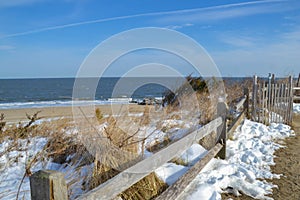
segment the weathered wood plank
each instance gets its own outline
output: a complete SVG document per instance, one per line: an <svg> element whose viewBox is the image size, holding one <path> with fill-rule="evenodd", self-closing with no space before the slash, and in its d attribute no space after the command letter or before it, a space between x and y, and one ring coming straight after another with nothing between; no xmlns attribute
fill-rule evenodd
<svg viewBox="0 0 300 200"><path fill-rule="evenodd" d="M247 98L245 94L243 97L234 107L235 110L240 110L241 107L245 105L244 104Z"/></svg>
<svg viewBox="0 0 300 200"><path fill-rule="evenodd" d="M155 199L157 200L173 200L177 198L191 182L201 171L210 160L215 157L217 153L221 150L222 146L222 145L218 143L215 147L210 150L205 156L192 167L191 167L187 173L186 173L181 177L172 185L165 191L162 194Z"/></svg>
<svg viewBox="0 0 300 200"><path fill-rule="evenodd" d="M244 111L246 111L246 116L248 119L249 115L249 105L250 97L249 90L246 86L244 89L244 94L246 98L245 102L244 103Z"/></svg>
<svg viewBox="0 0 300 200"><path fill-rule="evenodd" d="M274 87L275 89L274 84L271 84L271 104L270 108L271 118L270 122L274 122L275 113L274 108Z"/></svg>
<svg viewBox="0 0 300 200"><path fill-rule="evenodd" d="M278 99L279 99L279 85L277 84L275 84L275 110L276 114L277 114L275 118L275 122L278 123L280 122L279 111L280 111L279 108L279 103L280 103Z"/></svg>
<svg viewBox="0 0 300 200"><path fill-rule="evenodd" d="M283 95L284 91L283 84L282 82L280 85L280 95L279 99L280 103L280 114L282 118L282 123L284 120L283 116L284 112L284 102Z"/></svg>
<svg viewBox="0 0 300 200"><path fill-rule="evenodd" d="M289 97L289 104L288 119L288 124L290 125L292 124L293 110L293 94L294 96L293 87L293 77L291 76L289 76L289 92L290 90Z"/></svg>
<svg viewBox="0 0 300 200"><path fill-rule="evenodd" d="M266 92L265 88L266 90L265 86L265 82L263 82L262 85L262 109L261 107L262 111L262 116L263 120L262 123L265 123L266 116L265 112L266 113L265 107L266 105L266 101L265 103L266 99Z"/></svg>
<svg viewBox="0 0 300 200"><path fill-rule="evenodd" d="M300 96L294 96L293 99L296 100L300 100Z"/></svg>
<svg viewBox="0 0 300 200"><path fill-rule="evenodd" d="M244 120L246 111L244 110L235 120L229 129L227 133L227 138L231 138L232 137L234 132L239 125L240 125L243 120Z"/></svg>
<svg viewBox="0 0 300 200"><path fill-rule="evenodd" d="M30 178L31 198L33 200L64 200L68 199L67 189L67 185L65 181L64 176L62 173L56 171L48 170L40 170L32 175Z"/></svg>
<svg viewBox="0 0 300 200"><path fill-rule="evenodd" d="M258 95L257 99L258 97L258 102L257 107L258 107L257 111L258 110L257 114L258 120L258 122L262 122L261 110L262 106L261 108L262 102L262 86L259 82L258 85Z"/></svg>
<svg viewBox="0 0 300 200"><path fill-rule="evenodd" d="M256 112L257 104L256 105L257 98L256 100L257 96L257 77L256 74L253 78L253 84L252 99L252 120L256 121Z"/></svg>
<svg viewBox="0 0 300 200"><path fill-rule="evenodd" d="M226 159L226 146L227 136L226 131L227 133L227 120L226 118L228 109L226 103L224 102L219 102L217 105L217 116L220 116L222 119L222 123L217 129L217 134L218 138L217 142L222 144L223 146L221 150L219 151L218 156L222 159Z"/></svg>
<svg viewBox="0 0 300 200"><path fill-rule="evenodd" d="M283 88L284 94L283 92L284 101L283 99L285 109L284 107L284 115L283 116L284 120L282 121L286 122L287 120L287 112L288 108L287 103L288 105L287 98L287 91L286 84L283 85L284 90Z"/></svg>
<svg viewBox="0 0 300 200"><path fill-rule="evenodd" d="M217 118L206 125L195 131L187 135L178 141L175 142L151 156L122 172L116 176L102 184L96 188L81 196L77 199L86 199L90 200L97 199L106 200L111 199L137 182L149 174L157 168L175 157L180 155L189 147L194 143L198 142L202 138L209 134L222 124L222 117Z"/></svg>

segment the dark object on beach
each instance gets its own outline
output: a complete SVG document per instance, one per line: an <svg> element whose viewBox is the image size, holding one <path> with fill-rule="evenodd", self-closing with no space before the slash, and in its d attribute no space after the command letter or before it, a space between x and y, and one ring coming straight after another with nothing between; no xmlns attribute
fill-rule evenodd
<svg viewBox="0 0 300 200"><path fill-rule="evenodd" d="M140 105L160 105L162 103L161 100L159 100L153 97L147 97L142 100L144 101L137 103Z"/></svg>
<svg viewBox="0 0 300 200"><path fill-rule="evenodd" d="M186 77L186 82L178 88L175 92L175 93L170 90L167 90L164 94L164 98L162 102L163 107L164 106L169 105L178 106L179 102L178 101L178 97L181 96L188 95L189 91L190 92L189 88L192 87L193 91L200 92L207 90L207 86L205 81L200 77L193 77L190 75Z"/></svg>
<svg viewBox="0 0 300 200"><path fill-rule="evenodd" d="M6 124L6 122L4 120L4 115L5 114L1 113L0 118L0 132L1 134Z"/></svg>

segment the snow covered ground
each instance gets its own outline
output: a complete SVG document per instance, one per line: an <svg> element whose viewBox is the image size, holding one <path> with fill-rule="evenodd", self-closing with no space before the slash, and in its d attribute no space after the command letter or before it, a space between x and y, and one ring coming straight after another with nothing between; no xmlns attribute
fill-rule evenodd
<svg viewBox="0 0 300 200"><path fill-rule="evenodd" d="M0 200L7 200L16 199L19 189L19 195L18 199L26 199L24 200L30 199L30 183L28 175L22 180L25 173L26 166L33 158L33 157L39 153L41 153L48 140L44 137L34 137L29 140L25 139L18 139L18 146L17 150L7 151L13 141L8 140L0 144ZM77 196L83 193L82 186L82 181L90 174L92 174L93 164L83 166L79 167L75 165L69 165L68 163L60 164L55 163L50 161L51 159L41 156L44 158L38 160L30 169L32 173L36 172L41 169L56 170L64 173L67 184L76 180L76 182L69 184L70 188L70 194L72 199ZM73 156L71 155L67 160Z"/></svg>
<svg viewBox="0 0 300 200"><path fill-rule="evenodd" d="M6 152L6 151L12 144L11 140L6 141L0 144L0 155L2 155L0 158L0 199L5 200L16 199L17 191L25 172L25 167L36 154L41 151L47 142L46 138L39 137L35 137L29 141L26 139L18 139L18 149ZM28 177L25 177L21 186L19 199L30 199L29 192L30 192L29 179ZM37 168L42 168L41 162L39 162L33 166L33 170Z"/></svg>
<svg viewBox="0 0 300 200"><path fill-rule="evenodd" d="M270 173L270 165L274 165L273 154L276 149L284 147L276 143L276 140L291 136L293 133L289 126L282 124L272 124L269 126L247 120L236 130L233 140L228 140L227 145L227 160L212 159L208 164L184 192L180 198L185 199L221 199L220 193L225 191L237 194L241 191L250 196L262 199L269 199L265 195L270 194L275 186L262 180L265 178L278 178L281 176ZM41 151L48 140L42 137L36 137L29 140L19 140L19 148L13 151L7 152L7 150L10 145L11 141L6 141L0 144L0 199L15 199L19 185L25 172L25 166L35 154ZM201 159L208 151L198 144L194 144L178 158L178 164L172 163L167 163L154 171L162 180L171 185L193 165L197 161ZM82 187L82 181L90 174L94 164L82 166L78 170L78 166L70 166L67 164L56 164L46 158L36 163L31 170L34 172L40 169L51 169L60 171L64 173L67 180L78 180L71 187L71 197L75 197L83 192ZM157 131L147 139L146 146L150 145L151 141L160 140L170 133L170 137L184 136L193 125L184 124L179 120L162 121L162 126L165 132L157 130L149 126L145 132L151 133ZM25 177L21 186L19 199L30 199L29 177ZM74 172L76 167L76 173Z"/></svg>
<svg viewBox="0 0 300 200"><path fill-rule="evenodd" d="M208 164L183 193L178 199L185 199L192 200L197 199L206 200L214 200L221 199L220 193L225 192L233 193L239 196L239 191L250 196L260 199L272 199L265 196L272 193L272 188L276 186L261 179L265 179L280 178L280 175L272 174L270 170L270 166L275 164L273 160L274 156L273 154L276 149L284 147L276 143L276 140L291 136L293 133L289 126L282 124L272 124L269 126L247 120L235 131L233 140L228 140L227 145L227 160L212 159ZM183 167L172 163L168 163L155 171L158 175L169 184L175 182L182 173L188 169L188 167ZM198 154L201 158L206 150L193 151L190 149L184 154L191 153L190 158L195 158Z"/></svg>
<svg viewBox="0 0 300 200"><path fill-rule="evenodd" d="M300 103L294 103L293 106L293 112L296 113L300 113Z"/></svg>

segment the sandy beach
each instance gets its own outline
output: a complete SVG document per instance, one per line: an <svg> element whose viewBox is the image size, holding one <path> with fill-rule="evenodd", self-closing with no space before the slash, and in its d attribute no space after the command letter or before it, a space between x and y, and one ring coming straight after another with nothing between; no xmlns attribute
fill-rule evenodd
<svg viewBox="0 0 300 200"><path fill-rule="evenodd" d="M11 109L4 109L0 110L0 114L3 113L5 117L5 121L14 123L27 120L26 113L30 115L32 115L39 111L41 112L37 115L45 119L50 118L69 117L73 117L72 106L68 106L70 107L53 107L33 108ZM98 105L95 107L100 109L102 114L104 115L108 115L112 114L112 110L127 109L129 110L129 112L135 113L139 113L144 111L144 106L135 104L127 104L123 105L119 104L115 104L111 105L110 104L106 105Z"/></svg>

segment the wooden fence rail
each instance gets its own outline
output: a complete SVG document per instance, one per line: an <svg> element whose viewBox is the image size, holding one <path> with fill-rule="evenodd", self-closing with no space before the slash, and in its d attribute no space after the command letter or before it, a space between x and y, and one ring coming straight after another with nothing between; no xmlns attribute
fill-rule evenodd
<svg viewBox="0 0 300 200"><path fill-rule="evenodd" d="M79 197L78 199L96 199L100 197L104 200L108 200L113 198L143 178L162 165L166 163L175 157L181 155L185 150L198 141L213 131L222 124L222 118L219 117L201 128L195 131L170 145L151 156L133 166L126 170L92 190L85 194Z"/></svg>
<svg viewBox="0 0 300 200"><path fill-rule="evenodd" d="M274 122L278 122L291 124L293 113L293 102L300 100L300 73L297 84L293 85L293 80L290 76L287 83L276 83L275 76L270 74L268 81L259 81L257 76L253 76L253 86L251 95L248 89L244 89L244 95L234 107L235 110L240 110L240 113L228 127L227 120L227 105L223 102L219 102L217 106L217 118L199 129L188 134L179 140L174 142L147 158L130 167L92 190L80 196L76 199L99 199L103 200L115 198L119 194L130 187L162 165L179 156L193 144L198 143L200 139L210 134L214 131L217 131L217 137L215 146L207 152L207 154L193 166L180 178L157 198L157 200L165 199L170 200L176 198L196 176L211 159L216 156L222 159L226 159L226 141L234 132L234 131L244 118L251 116L252 120L268 124ZM46 170L42 170L30 176L31 196L32 200L65 200L67 197L67 187L63 176L60 172ZM250 95L252 100L251 113L249 108L250 99Z"/></svg>
<svg viewBox="0 0 300 200"><path fill-rule="evenodd" d="M90 191L82 195L78 199L99 199L103 200L116 198L115 197L119 194L152 172L159 167L176 157L179 156L194 143L198 143L200 139L210 134L217 129L217 135L219 136L216 141L216 145L206 154L204 158L199 161L184 175L164 192L156 199L173 199L182 192L187 185L201 170L212 158L216 156L216 155L222 159L226 159L226 148L227 132L232 134L234 130L244 117L246 112L249 110L249 92L245 88L245 96L239 101L235 107L237 109L243 108L243 110L227 131L227 120L226 116L227 112L227 105L223 102L218 102L217 111L219 117L209 123L185 136L179 140L174 142L151 156L141 161L112 178ZM38 200L42 199L47 200L62 200L66 198L53 195L54 191L61 191L63 187L60 187L62 181L61 179L56 179L40 181L35 179L29 179L32 181L39 181L40 184L36 184L32 183L31 192L32 196L32 200ZM34 176L38 179L47 179L47 177L52 177L51 174L48 176ZM36 196L40 190L44 190L45 191L38 196ZM49 181L51 184L51 189L49 186ZM51 171L47 171L47 173L51 173ZM64 191L63 195L68 191ZM37 172L41 174L41 171ZM54 170L53 173L57 173ZM46 191L45 188L49 188ZM60 184L56 183L58 181Z"/></svg>

